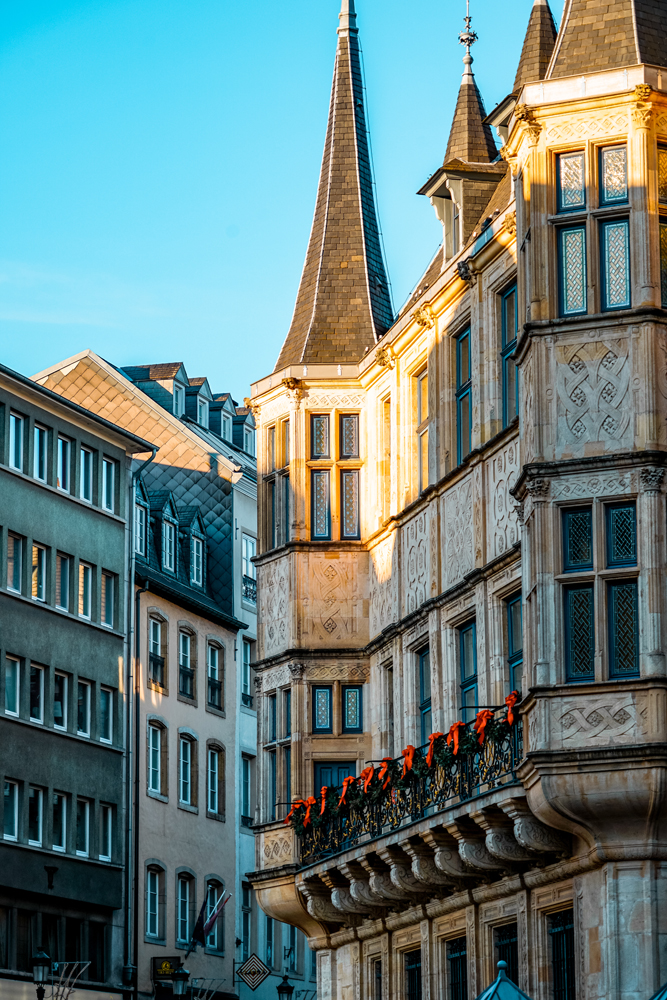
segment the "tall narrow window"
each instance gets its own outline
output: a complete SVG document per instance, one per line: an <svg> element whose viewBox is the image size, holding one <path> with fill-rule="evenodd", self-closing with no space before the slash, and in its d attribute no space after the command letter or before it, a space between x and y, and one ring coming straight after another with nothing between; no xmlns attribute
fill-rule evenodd
<svg viewBox="0 0 667 1000"><path fill-rule="evenodd" d="M248 707L252 707L252 697L250 689L251 678L250 674L251 670L251 654L252 650L250 641L243 639L242 642L242 702Z"/></svg>
<svg viewBox="0 0 667 1000"><path fill-rule="evenodd" d="M214 951L222 952L224 947L223 934L223 919L224 909L214 922L206 938L206 947ZM215 912L224 894L222 886L216 881L210 881L207 886L207 919L211 918Z"/></svg>
<svg viewBox="0 0 667 1000"><path fill-rule="evenodd" d="M515 690L521 693L522 685L523 656L522 652L522 612L521 595L506 601L507 617L508 659L508 667L510 692Z"/></svg>
<svg viewBox="0 0 667 1000"><path fill-rule="evenodd" d="M178 880L177 915L177 934L178 940L182 943L189 943L191 935L191 918L190 918L192 890L192 880L188 877L179 876Z"/></svg>
<svg viewBox="0 0 667 1000"><path fill-rule="evenodd" d="M250 814L251 808L251 777L250 772L251 768L249 758L242 756L242 777L241 802L242 824L249 826L251 818Z"/></svg>
<svg viewBox="0 0 667 1000"><path fill-rule="evenodd" d="M609 668L610 676L616 678L639 676L638 597L637 581L618 581L608 583L608 608L610 657Z"/></svg>
<svg viewBox="0 0 667 1000"><path fill-rule="evenodd" d="M232 438L232 419L229 414L223 413L222 416L222 436L225 441L231 442Z"/></svg>
<svg viewBox="0 0 667 1000"><path fill-rule="evenodd" d="M606 529L607 567L616 567L636 565L637 559L636 518L635 503L624 503L622 504L607 505L605 509Z"/></svg>
<svg viewBox="0 0 667 1000"><path fill-rule="evenodd" d="M134 540L135 552L139 555L146 556L146 510L141 504L135 504L134 513Z"/></svg>
<svg viewBox="0 0 667 1000"><path fill-rule="evenodd" d="M115 464L112 460L104 459L102 465L102 505L107 511L114 512L115 487Z"/></svg>
<svg viewBox="0 0 667 1000"><path fill-rule="evenodd" d="M4 839L9 840L16 841L18 837L18 786L16 782L10 781L4 781L4 807L3 811L4 815L3 832Z"/></svg>
<svg viewBox="0 0 667 1000"><path fill-rule="evenodd" d="M273 426L269 427L267 433L267 465L268 471L274 471L276 468L276 429L274 424Z"/></svg>
<svg viewBox="0 0 667 1000"><path fill-rule="evenodd" d="M421 954L421 950L419 949L405 953L405 994L406 1000L421 1000L422 996Z"/></svg>
<svg viewBox="0 0 667 1000"><path fill-rule="evenodd" d="M23 540L16 536L9 534L8 538L7 561L7 588L17 593L21 593L22 587L22 570Z"/></svg>
<svg viewBox="0 0 667 1000"><path fill-rule="evenodd" d="M242 933L241 938L242 960L245 961L249 957L251 945L252 904L251 887L244 883L242 887Z"/></svg>
<svg viewBox="0 0 667 1000"><path fill-rule="evenodd" d="M25 422L23 418L15 413L11 412L9 424L9 464L11 468L19 471L23 471L24 442L24 432Z"/></svg>
<svg viewBox="0 0 667 1000"><path fill-rule="evenodd" d="M449 1000L468 1000L467 969L467 945L466 936L447 941L446 950L449 977Z"/></svg>
<svg viewBox="0 0 667 1000"><path fill-rule="evenodd" d="M115 580L113 575L103 572L101 578L101 623L106 626L113 628L114 624L114 600Z"/></svg>
<svg viewBox="0 0 667 1000"><path fill-rule="evenodd" d="M179 692L183 697L190 698L194 698L195 694L194 689L194 670L191 661L191 636L184 632L179 632Z"/></svg>
<svg viewBox="0 0 667 1000"><path fill-rule="evenodd" d="M162 623L154 619L150 619L149 624L149 681L159 687L164 687L164 658L162 655Z"/></svg>
<svg viewBox="0 0 667 1000"><path fill-rule="evenodd" d="M30 665L30 693L29 716L31 721L43 723L44 719L44 669L38 666Z"/></svg>
<svg viewBox="0 0 667 1000"><path fill-rule="evenodd" d="M198 397L197 406L197 420L199 425L207 429L209 424L208 409L208 402L200 397Z"/></svg>
<svg viewBox="0 0 667 1000"><path fill-rule="evenodd" d="M516 285L502 295L501 305L502 311L502 349L501 353L502 365L503 425L505 427L512 423L518 413L518 384L514 354L516 347L518 330L517 297Z"/></svg>
<svg viewBox="0 0 667 1000"><path fill-rule="evenodd" d="M601 271L602 305L604 311L626 308L631 306L629 243L629 219L617 219L616 220L600 222Z"/></svg>
<svg viewBox="0 0 667 1000"><path fill-rule="evenodd" d="M88 502L92 502L93 494L93 454L89 449L81 447L80 452L80 498Z"/></svg>
<svg viewBox="0 0 667 1000"><path fill-rule="evenodd" d="M502 927L495 928L494 933L494 941L496 961L503 961L507 964L506 976L516 985L518 985L518 934L516 922Z"/></svg>
<svg viewBox="0 0 667 1000"><path fill-rule="evenodd" d="M242 537L242 572L243 598L251 603L256 603L257 592L256 583L256 569L254 561L256 554L256 538L244 534Z"/></svg>
<svg viewBox="0 0 667 1000"><path fill-rule="evenodd" d="M160 910L161 892L160 882L162 873L157 868L149 868L146 873L146 937L157 938L161 937L161 914Z"/></svg>
<svg viewBox="0 0 667 1000"><path fill-rule="evenodd" d="M274 479L268 483L268 507L270 523L269 527L270 547L275 548L277 544L277 527L278 529L277 518L278 514L277 509L276 480Z"/></svg>
<svg viewBox="0 0 667 1000"><path fill-rule="evenodd" d="M417 653L418 665L419 693L419 702L421 726L420 741L423 746L426 742L432 730L431 689L430 658L430 650L427 648Z"/></svg>
<svg viewBox="0 0 667 1000"><path fill-rule="evenodd" d="M208 705L221 711L224 707L222 679L220 673L220 662L221 650L216 646L209 644L208 649Z"/></svg>
<svg viewBox="0 0 667 1000"><path fill-rule="evenodd" d="M67 675L60 673L55 673L54 678L53 713L54 727L67 731L68 715L68 699L69 679Z"/></svg>
<svg viewBox="0 0 667 1000"><path fill-rule="evenodd" d="M276 813L277 805L277 761L276 752L272 750L269 754L269 818L271 822L275 821L277 817Z"/></svg>
<svg viewBox="0 0 667 1000"><path fill-rule="evenodd" d="M112 743L113 737L113 690L106 688L100 688L100 708L99 731L99 737L102 742Z"/></svg>
<svg viewBox="0 0 667 1000"><path fill-rule="evenodd" d="M585 173L585 157L583 152L573 152L557 156L557 177L558 211L561 212L583 210L586 206Z"/></svg>
<svg viewBox="0 0 667 1000"><path fill-rule="evenodd" d="M592 583L564 588L565 643L566 679L571 682L594 680L594 660L595 650L594 627L594 596Z"/></svg>
<svg viewBox="0 0 667 1000"><path fill-rule="evenodd" d="M564 510L562 515L563 519L563 545L564 551L563 560L565 573L593 569L592 512L591 507L580 507Z"/></svg>
<svg viewBox="0 0 667 1000"><path fill-rule="evenodd" d="M61 554L57 554L56 559L56 606L62 610L70 611L70 583L71 561L70 557Z"/></svg>
<svg viewBox="0 0 667 1000"><path fill-rule="evenodd" d="M340 474L341 482L340 488L341 494L341 538L346 539L360 539L359 470L349 470L343 469Z"/></svg>
<svg viewBox="0 0 667 1000"><path fill-rule="evenodd" d="M33 599L44 602L46 599L46 550L42 545L33 544L32 549L32 595Z"/></svg>
<svg viewBox="0 0 667 1000"><path fill-rule="evenodd" d="M585 226L575 226L560 229L558 235L559 251L558 255L560 295L560 315L565 316L585 314L587 309L587 282L586 237Z"/></svg>
<svg viewBox="0 0 667 1000"><path fill-rule="evenodd" d="M175 572L175 534L176 536L175 525L171 522L164 519L163 524L162 538L163 546L162 559L163 569L171 572Z"/></svg>
<svg viewBox="0 0 667 1000"><path fill-rule="evenodd" d="M90 811L90 801L83 799L77 799L76 812L76 855L87 857L89 855Z"/></svg>
<svg viewBox="0 0 667 1000"><path fill-rule="evenodd" d="M274 924L273 919L267 916L266 921L266 965L270 968L272 968L274 963Z"/></svg>
<svg viewBox="0 0 667 1000"><path fill-rule="evenodd" d="M246 427L244 430L244 451L254 457L255 451L255 432L250 428Z"/></svg>
<svg viewBox="0 0 667 1000"><path fill-rule="evenodd" d="M331 733L332 729L332 688L329 686L313 686L312 700L313 732Z"/></svg>
<svg viewBox="0 0 667 1000"><path fill-rule="evenodd" d="M282 716L283 726L283 738L291 737L291 690L289 688L283 691L283 712Z"/></svg>
<svg viewBox="0 0 667 1000"><path fill-rule="evenodd" d="M208 749L208 756L207 781L207 809L209 813L217 814L219 811L219 790L218 786L219 780L219 751L216 749Z"/></svg>
<svg viewBox="0 0 667 1000"><path fill-rule="evenodd" d="M311 414L311 458L315 460L319 459L330 458L329 424L330 420L328 415L319 415Z"/></svg>
<svg viewBox="0 0 667 1000"><path fill-rule="evenodd" d="M84 681L78 681L77 688L77 734L83 736L90 736L91 710L91 684Z"/></svg>
<svg viewBox="0 0 667 1000"><path fill-rule="evenodd" d="M340 414L339 447L339 457L344 460L358 458L360 454L359 443L359 414Z"/></svg>
<svg viewBox="0 0 667 1000"><path fill-rule="evenodd" d="M192 537L192 564L191 583L197 586L202 586L203 580L203 542L200 538Z"/></svg>
<svg viewBox="0 0 667 1000"><path fill-rule="evenodd" d="M471 370L470 329L468 329L456 340L456 392L457 414L457 464L461 463L471 450L472 412L471 390L472 386Z"/></svg>
<svg viewBox="0 0 667 1000"><path fill-rule="evenodd" d="M600 148L599 154L599 183L600 205L610 205L626 203L628 199L627 168L627 149L625 145Z"/></svg>
<svg viewBox="0 0 667 1000"><path fill-rule="evenodd" d="M330 480L330 470L311 470L311 536L313 540L329 540L331 536Z"/></svg>
<svg viewBox="0 0 667 1000"><path fill-rule="evenodd" d="M155 725L149 725L148 730L148 786L149 790L157 794L162 794L162 729Z"/></svg>
<svg viewBox="0 0 667 1000"><path fill-rule="evenodd" d="M281 476L280 481L282 493L281 532L281 543L286 544L290 539L290 479L289 474Z"/></svg>
<svg viewBox="0 0 667 1000"><path fill-rule="evenodd" d="M275 742L277 738L277 697L275 693L268 695L268 742Z"/></svg>
<svg viewBox="0 0 667 1000"><path fill-rule="evenodd" d="M384 1000L382 968L382 959L375 959L372 963L372 979L371 984L372 1000Z"/></svg>
<svg viewBox="0 0 667 1000"><path fill-rule="evenodd" d="M465 723L473 720L478 706L476 647L476 622L471 622L459 630L459 649L460 665L462 718Z"/></svg>
<svg viewBox="0 0 667 1000"><path fill-rule="evenodd" d="M90 620L92 616L92 568L90 565L80 562L79 567L79 616Z"/></svg>
<svg viewBox="0 0 667 1000"><path fill-rule="evenodd" d="M183 414L184 410L185 394L183 386L176 382L173 383L173 412L175 416L179 417Z"/></svg>
<svg viewBox="0 0 667 1000"><path fill-rule="evenodd" d="M42 482L47 482L47 457L48 435L47 429L35 424L34 431L34 444L33 467L33 473L35 478Z"/></svg>
<svg viewBox="0 0 667 1000"><path fill-rule="evenodd" d="M667 308L667 219L661 217L659 226L660 244L660 263L661 285L661 303L663 308Z"/></svg>
<svg viewBox="0 0 667 1000"><path fill-rule="evenodd" d="M362 686L346 686L345 684L342 688L342 726L343 732L354 733L354 732L361 733L363 729L362 696Z"/></svg>
<svg viewBox="0 0 667 1000"><path fill-rule="evenodd" d="M99 856L100 860L111 861L112 855L112 837L113 831L112 827L113 819L113 811L111 805L101 805L100 810L100 851Z"/></svg>
<svg viewBox="0 0 667 1000"><path fill-rule="evenodd" d="M66 849L66 828L67 824L66 807L66 795L54 791L52 803L52 849L64 852Z"/></svg>
<svg viewBox="0 0 667 1000"><path fill-rule="evenodd" d="M382 460L380 470L381 479L380 484L380 494L382 498L383 520L389 516L391 499L391 398L386 398L382 403L382 411L381 416Z"/></svg>
<svg viewBox="0 0 667 1000"><path fill-rule="evenodd" d="M32 786L29 788L28 801L28 843L33 846L42 846L43 809L43 790Z"/></svg>
<svg viewBox="0 0 667 1000"><path fill-rule="evenodd" d="M282 464L284 468L290 464L290 421L288 419L282 421L281 425L282 435Z"/></svg>
<svg viewBox="0 0 667 1000"><path fill-rule="evenodd" d="M182 804L192 805L192 744L189 739L181 737L179 740L179 799Z"/></svg>
<svg viewBox="0 0 667 1000"><path fill-rule="evenodd" d="M6 662L5 671L5 714L15 716L19 716L20 694L20 663L16 660L7 658Z"/></svg>
<svg viewBox="0 0 667 1000"><path fill-rule="evenodd" d="M71 475L70 466L71 444L69 440L59 436L57 444L57 487L66 492L70 492L70 485Z"/></svg>
<svg viewBox="0 0 667 1000"><path fill-rule="evenodd" d="M287 804L291 802L292 791L291 768L291 745L283 747L283 764L284 786L284 802ZM285 805L285 813L289 806Z"/></svg>
<svg viewBox="0 0 667 1000"><path fill-rule="evenodd" d="M417 426L419 479L419 491L422 492L429 484L429 459L428 455L429 447L429 430L428 425L429 415L428 392L428 371L424 371L417 379Z"/></svg>
<svg viewBox="0 0 667 1000"><path fill-rule="evenodd" d="M551 942L551 955L553 994L554 1000L575 1000L576 994L574 936L574 917L572 909L554 914L549 918L548 931Z"/></svg>

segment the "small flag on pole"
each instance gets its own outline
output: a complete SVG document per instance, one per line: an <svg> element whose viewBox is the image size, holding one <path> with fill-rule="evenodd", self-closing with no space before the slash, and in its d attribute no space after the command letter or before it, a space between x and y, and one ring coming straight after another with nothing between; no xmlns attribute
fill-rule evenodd
<svg viewBox="0 0 667 1000"><path fill-rule="evenodd" d="M208 906L208 900L206 897L202 906L195 926L190 944L184 960L185 962L197 944L205 945L207 936L210 932L232 894L230 893L225 897L223 892L214 909L207 918L206 913Z"/></svg>

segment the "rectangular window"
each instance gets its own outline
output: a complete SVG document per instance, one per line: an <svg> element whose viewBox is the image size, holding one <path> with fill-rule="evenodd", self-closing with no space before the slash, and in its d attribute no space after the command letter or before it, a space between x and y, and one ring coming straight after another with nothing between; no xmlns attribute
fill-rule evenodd
<svg viewBox="0 0 667 1000"><path fill-rule="evenodd" d="M599 183L600 205L609 205L626 203L628 199L627 168L627 149L625 145L600 148L599 154Z"/></svg>
<svg viewBox="0 0 667 1000"><path fill-rule="evenodd" d="M148 787L150 791L158 794L162 794L161 771L161 735L162 731L160 727L153 725L149 725L148 730Z"/></svg>
<svg viewBox="0 0 667 1000"><path fill-rule="evenodd" d="M290 513L290 480L289 475L283 475L280 480L282 488L282 543L285 544L290 540L290 527L289 523Z"/></svg>
<svg viewBox="0 0 667 1000"><path fill-rule="evenodd" d="M242 641L242 697L250 699L250 707L252 707L252 697L250 692L251 644L248 640L244 639Z"/></svg>
<svg viewBox="0 0 667 1000"><path fill-rule="evenodd" d="M178 418L184 413L184 402L185 396L183 387L174 381L173 388L173 412Z"/></svg>
<svg viewBox="0 0 667 1000"><path fill-rule="evenodd" d="M246 757L242 757L242 796L241 805L242 821L247 818L249 826L251 805L250 787L250 760Z"/></svg>
<svg viewBox="0 0 667 1000"><path fill-rule="evenodd" d="M287 689L283 691L283 738L291 737L291 689Z"/></svg>
<svg viewBox="0 0 667 1000"><path fill-rule="evenodd" d="M172 572L175 570L175 525L168 521L163 521L163 569Z"/></svg>
<svg viewBox="0 0 667 1000"><path fill-rule="evenodd" d="M343 732L363 732L362 692L362 686L342 686L342 712Z"/></svg>
<svg viewBox="0 0 667 1000"><path fill-rule="evenodd" d="M660 223L660 264L661 286L661 303L663 308L667 308L667 220L661 218Z"/></svg>
<svg viewBox="0 0 667 1000"><path fill-rule="evenodd" d="M198 422L201 427L208 428L208 403L205 399L198 398L197 405Z"/></svg>
<svg viewBox="0 0 667 1000"><path fill-rule="evenodd" d="M179 743L179 799L181 803L191 805L191 798L192 746L191 741L185 738L180 738Z"/></svg>
<svg viewBox="0 0 667 1000"><path fill-rule="evenodd" d="M146 934L150 937L159 937L159 885L160 875L157 870L148 869L146 879Z"/></svg>
<svg viewBox="0 0 667 1000"><path fill-rule="evenodd" d="M249 957L251 944L252 903L251 889L250 886L243 884L242 889L242 960L245 961Z"/></svg>
<svg viewBox="0 0 667 1000"><path fill-rule="evenodd" d="M4 781L4 818L3 833L4 839L15 841L18 839L18 786L16 782L10 781Z"/></svg>
<svg viewBox="0 0 667 1000"><path fill-rule="evenodd" d="M70 492L70 464L71 444L69 440L65 438L59 437L57 445L57 487L66 492Z"/></svg>
<svg viewBox="0 0 667 1000"><path fill-rule="evenodd" d="M608 583L608 608L610 661L609 666L610 676L615 678L639 676L638 619L638 590L636 581L617 582Z"/></svg>
<svg viewBox="0 0 667 1000"><path fill-rule="evenodd" d="M600 221L601 274L602 296L602 311L631 307L629 244L629 219Z"/></svg>
<svg viewBox="0 0 667 1000"><path fill-rule="evenodd" d="M24 433L24 429L25 423L23 418L17 414L10 412L9 437L9 464L11 468L19 471L23 471Z"/></svg>
<svg viewBox="0 0 667 1000"><path fill-rule="evenodd" d="M372 1000L383 1000L383 987L382 964L382 959L376 959L372 962L371 985L371 992Z"/></svg>
<svg viewBox="0 0 667 1000"><path fill-rule="evenodd" d="M80 451L80 498L88 502L92 502L93 494L93 453L88 449L82 447Z"/></svg>
<svg viewBox="0 0 667 1000"><path fill-rule="evenodd" d="M588 570L593 570L592 513L590 506L564 510L562 515L563 521L563 567L565 572Z"/></svg>
<svg viewBox="0 0 667 1000"><path fill-rule="evenodd" d="M79 563L79 616L90 620L92 616L92 567L84 563Z"/></svg>
<svg viewBox="0 0 667 1000"><path fill-rule="evenodd" d="M28 800L28 843L32 846L42 846L43 809L43 793L42 789L31 786L29 789Z"/></svg>
<svg viewBox="0 0 667 1000"><path fill-rule="evenodd" d="M329 540L331 536L330 480L330 470L311 470L311 477L311 539L316 540Z"/></svg>
<svg viewBox="0 0 667 1000"><path fill-rule="evenodd" d="M149 624L149 678L150 682L157 686L164 687L164 658L162 654L161 634L162 636L161 623L154 619L150 619Z"/></svg>
<svg viewBox="0 0 667 1000"><path fill-rule="evenodd" d="M275 479L268 484L269 500L270 532L271 548L275 548L277 544L277 514L278 516L277 507L276 482Z"/></svg>
<svg viewBox="0 0 667 1000"><path fill-rule="evenodd" d="M177 918L178 936L179 941L186 943L190 941L190 919L191 897L191 880L188 878L179 877L178 882L178 914Z"/></svg>
<svg viewBox="0 0 667 1000"><path fill-rule="evenodd" d="M456 340L456 392L457 414L457 464L460 464L469 453L471 449L472 416L471 393L472 384L471 373L470 328Z"/></svg>
<svg viewBox="0 0 667 1000"><path fill-rule="evenodd" d="M242 535L242 561L243 575L253 580L256 580L256 568L253 560L256 555L256 539L246 535Z"/></svg>
<svg viewBox="0 0 667 1000"><path fill-rule="evenodd" d="M503 961L507 964L506 975L514 984L518 986L518 937L517 924L513 923L494 929L494 942L496 962Z"/></svg>
<svg viewBox="0 0 667 1000"><path fill-rule="evenodd" d="M102 465L102 505L105 510L112 512L114 511L115 485L115 464L112 460L104 459Z"/></svg>
<svg viewBox="0 0 667 1000"><path fill-rule="evenodd" d="M68 676L61 673L55 673L54 679L53 713L54 727L63 730L67 730L68 714Z"/></svg>
<svg viewBox="0 0 667 1000"><path fill-rule="evenodd" d="M222 711L224 707L222 684L222 679L220 675L220 650L217 646L208 645L208 705Z"/></svg>
<svg viewBox="0 0 667 1000"><path fill-rule="evenodd" d="M61 554L57 554L56 559L56 606L62 610L69 611L70 607L70 580L71 562L70 557Z"/></svg>
<svg viewBox="0 0 667 1000"><path fill-rule="evenodd" d="M428 402L428 371L424 371L417 377L417 420L419 491L421 492L429 485L428 430L429 407Z"/></svg>
<svg viewBox="0 0 667 1000"><path fill-rule="evenodd" d="M113 735L113 691L107 688L100 688L100 740L107 743L112 743Z"/></svg>
<svg viewBox="0 0 667 1000"><path fill-rule="evenodd" d="M42 602L46 600L46 550L42 545L33 544L32 549L32 598Z"/></svg>
<svg viewBox="0 0 667 1000"><path fill-rule="evenodd" d="M359 470L341 470L341 538L346 539L360 539L359 487Z"/></svg>
<svg viewBox="0 0 667 1000"><path fill-rule="evenodd" d="M381 423L381 435L382 447L380 473L380 493L383 505L382 514L383 520L389 517L391 501L391 397L382 400Z"/></svg>
<svg viewBox="0 0 667 1000"><path fill-rule="evenodd" d="M248 428L244 428L244 450L253 457L255 453L254 431Z"/></svg>
<svg viewBox="0 0 667 1000"><path fill-rule="evenodd" d="M509 426L518 415L518 384L514 354L517 342L518 328L517 295L516 285L502 295L501 306L502 348L501 352L502 370L503 416L503 427Z"/></svg>
<svg viewBox="0 0 667 1000"><path fill-rule="evenodd" d="M222 930L223 926L223 910L210 929L206 939L206 947L213 950L222 952L224 946ZM222 889L218 883L214 882L210 882L207 887L207 919L210 919L215 912L218 905L221 900L223 893Z"/></svg>
<svg viewBox="0 0 667 1000"><path fill-rule="evenodd" d="M277 697L275 693L268 695L268 742L275 742L277 738Z"/></svg>
<svg viewBox="0 0 667 1000"><path fill-rule="evenodd" d="M218 814L218 785L219 777L218 773L219 765L219 754L217 750L209 749L208 753L207 808L210 813Z"/></svg>
<svg viewBox="0 0 667 1000"><path fill-rule="evenodd" d="M88 857L89 853L89 835L90 813L90 804L88 800L82 799L77 799L76 824L76 855Z"/></svg>
<svg viewBox="0 0 667 1000"><path fill-rule="evenodd" d="M282 421L281 427L282 431L282 447L283 455L282 462L284 468L290 464L290 421L287 419Z"/></svg>
<svg viewBox="0 0 667 1000"><path fill-rule="evenodd" d="M313 733L330 733L332 730L332 688L329 686L314 686L312 690L312 697Z"/></svg>
<svg viewBox="0 0 667 1000"><path fill-rule="evenodd" d="M429 467L428 448L429 432L428 428L418 434L418 451L419 473L419 491L422 492L429 484Z"/></svg>
<svg viewBox="0 0 667 1000"><path fill-rule="evenodd" d="M272 822L276 820L277 794L277 764L276 751L269 752L269 818Z"/></svg>
<svg viewBox="0 0 667 1000"><path fill-rule="evenodd" d="M135 535L134 537L135 551L138 555L145 556L146 552L146 509L141 505L135 503L134 514L134 529Z"/></svg>
<svg viewBox="0 0 667 1000"><path fill-rule="evenodd" d="M31 721L43 723L44 717L44 670L40 667L30 665L30 697L29 716Z"/></svg>
<svg viewBox="0 0 667 1000"><path fill-rule="evenodd" d="M101 828L100 847L100 852L99 856L100 860L111 861L112 855L112 824L113 814L111 805L102 805L100 809Z"/></svg>
<svg viewBox="0 0 667 1000"><path fill-rule="evenodd" d="M230 442L232 439L232 418L228 414L224 413L222 415L222 434L223 440Z"/></svg>
<svg viewBox="0 0 667 1000"><path fill-rule="evenodd" d="M77 734L83 736L90 736L91 706L91 684L84 681L78 681L77 688Z"/></svg>
<svg viewBox="0 0 667 1000"><path fill-rule="evenodd" d="M467 947L466 936L447 941L446 950L448 967L449 991L449 1000L467 1000L468 995L467 972Z"/></svg>
<svg viewBox="0 0 667 1000"><path fill-rule="evenodd" d="M101 578L101 623L109 627L114 627L114 577L110 574L103 572Z"/></svg>
<svg viewBox="0 0 667 1000"><path fill-rule="evenodd" d="M623 503L621 504L607 505L605 509L606 531L607 567L615 567L637 565L636 512L635 503Z"/></svg>
<svg viewBox="0 0 667 1000"><path fill-rule="evenodd" d="M573 152L557 156L557 178L558 212L582 210L586 208L585 173L585 157L583 152Z"/></svg>
<svg viewBox="0 0 667 1000"><path fill-rule="evenodd" d="M291 746L285 746L283 749L284 785L284 803L290 803L292 794L291 769ZM287 805L284 811L287 812Z"/></svg>
<svg viewBox="0 0 667 1000"><path fill-rule="evenodd" d="M47 456L48 434L47 429L35 424L34 431L34 444L33 467L33 473L35 478L42 482L47 482Z"/></svg>
<svg viewBox="0 0 667 1000"><path fill-rule="evenodd" d="M192 584L198 586L202 586L203 580L203 542L200 538L192 537Z"/></svg>
<svg viewBox="0 0 667 1000"><path fill-rule="evenodd" d="M16 536L9 534L8 539L7 570L7 588L17 593L21 593L22 587L22 568L23 540Z"/></svg>
<svg viewBox="0 0 667 1000"><path fill-rule="evenodd" d="M551 942L551 956L553 995L553 1000L575 1000L576 996L574 935L574 918L573 909L554 914L549 918L548 931Z"/></svg>
<svg viewBox="0 0 667 1000"><path fill-rule="evenodd" d="M586 237L585 225L560 229L558 233L558 249L560 304L560 315L565 316L583 314L587 311L587 282Z"/></svg>
<svg viewBox="0 0 667 1000"><path fill-rule="evenodd" d="M20 665L19 661L12 659L7 659L5 670L5 713L14 716L19 716L20 694Z"/></svg>
<svg viewBox="0 0 667 1000"><path fill-rule="evenodd" d="M658 146L658 177L659 199L660 203L667 203L667 147Z"/></svg>
<svg viewBox="0 0 667 1000"><path fill-rule="evenodd" d="M266 919L266 964L269 968L273 968L274 958L274 932L273 919L267 916Z"/></svg>
<svg viewBox="0 0 667 1000"><path fill-rule="evenodd" d="M358 458L360 453L359 448L359 414L340 414L339 449L340 458L344 460Z"/></svg>
<svg viewBox="0 0 667 1000"><path fill-rule="evenodd" d="M267 466L269 471L274 471L276 468L276 430L275 425L268 428L267 455Z"/></svg>
<svg viewBox="0 0 667 1000"><path fill-rule="evenodd" d="M191 635L180 631L179 636L179 692L183 697L190 698L194 698L194 670L191 663Z"/></svg>
<svg viewBox="0 0 667 1000"><path fill-rule="evenodd" d="M404 957L405 965L405 992L406 1000L421 1000L422 996L421 949L406 952Z"/></svg>
<svg viewBox="0 0 667 1000"><path fill-rule="evenodd" d="M472 622L459 630L459 647L460 665L462 718L465 723L473 720L478 706L477 672L476 651L476 623Z"/></svg>
<svg viewBox="0 0 667 1000"><path fill-rule="evenodd" d="M522 650L522 610L521 595L506 601L507 617L508 655L508 667L510 692L515 690L521 694L523 661Z"/></svg>
<svg viewBox="0 0 667 1000"><path fill-rule="evenodd" d="M430 656L430 649L426 648L417 653L419 692L419 700L421 727L421 744L425 745L432 730L431 691Z"/></svg>
<svg viewBox="0 0 667 1000"><path fill-rule="evenodd" d="M329 425L329 416L311 414L311 459L317 460L331 457L330 456Z"/></svg>
<svg viewBox="0 0 667 1000"><path fill-rule="evenodd" d="M66 851L66 795L54 791L52 805L52 848L57 851Z"/></svg>
<svg viewBox="0 0 667 1000"><path fill-rule="evenodd" d="M594 661L595 649L594 626L594 603L593 586L588 584L566 588L564 592L566 679L570 682L594 681Z"/></svg>

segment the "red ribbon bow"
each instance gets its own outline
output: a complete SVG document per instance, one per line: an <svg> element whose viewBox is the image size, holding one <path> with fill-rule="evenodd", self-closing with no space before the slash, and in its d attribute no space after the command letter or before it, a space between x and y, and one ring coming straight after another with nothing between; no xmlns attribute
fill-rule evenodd
<svg viewBox="0 0 667 1000"><path fill-rule="evenodd" d="M505 698L505 703L507 707L507 721L510 726L512 726L514 722L514 715L513 710L519 699L518 691L514 690L510 695Z"/></svg>
<svg viewBox="0 0 667 1000"><path fill-rule="evenodd" d="M323 815L325 810L326 804L326 797L328 790L328 786L322 786L321 791L321 808L320 815Z"/></svg>
<svg viewBox="0 0 667 1000"><path fill-rule="evenodd" d="M298 800L293 803L292 808L286 817L284 821L285 824L289 823L293 816L295 812L303 806L306 806L306 802L303 800Z"/></svg>
<svg viewBox="0 0 667 1000"><path fill-rule="evenodd" d="M383 757L381 765L378 774L378 780L381 782L385 781L382 785L383 791L391 781L391 773L389 770L389 763L393 759L390 757Z"/></svg>
<svg viewBox="0 0 667 1000"><path fill-rule="evenodd" d="M429 747L426 758L426 763L429 768L433 765L434 749L435 740L444 735L444 734L440 732L436 732L431 734L428 738L429 743Z"/></svg>
<svg viewBox="0 0 667 1000"><path fill-rule="evenodd" d="M360 780L363 780L363 790L366 795L369 786L374 774L374 766L369 766L362 770L360 776Z"/></svg>
<svg viewBox="0 0 667 1000"><path fill-rule="evenodd" d="M412 770L415 752L415 746L409 745L401 752L404 758L404 762L402 774L404 778L408 770Z"/></svg>
<svg viewBox="0 0 667 1000"><path fill-rule="evenodd" d="M314 804L315 806L317 801L315 797L311 796L303 803L307 806L303 824L304 828L311 823L311 809Z"/></svg>
<svg viewBox="0 0 667 1000"><path fill-rule="evenodd" d="M453 751L454 755L458 755L460 735L460 730L466 726L462 721L456 721L450 728L446 741L449 747L451 746L453 741Z"/></svg>
<svg viewBox="0 0 667 1000"><path fill-rule="evenodd" d="M346 804L346 797L349 785L356 781L356 777L352 776L348 776L343 780L342 793L339 799L338 806L339 807L344 804Z"/></svg>
<svg viewBox="0 0 667 1000"><path fill-rule="evenodd" d="M482 745L485 738L485 730L487 725L493 718L494 713L491 710L485 709L479 711L476 716L476 720L472 729L478 733L478 743Z"/></svg>

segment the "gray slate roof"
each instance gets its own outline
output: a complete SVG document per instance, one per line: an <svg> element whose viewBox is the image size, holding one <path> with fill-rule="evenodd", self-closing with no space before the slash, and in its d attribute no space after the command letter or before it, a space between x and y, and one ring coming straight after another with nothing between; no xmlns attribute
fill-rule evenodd
<svg viewBox="0 0 667 1000"><path fill-rule="evenodd" d="M554 21L548 0L535 0L529 20L513 88L513 93L517 94L526 83L539 81L544 79L554 47L557 33Z"/></svg>

